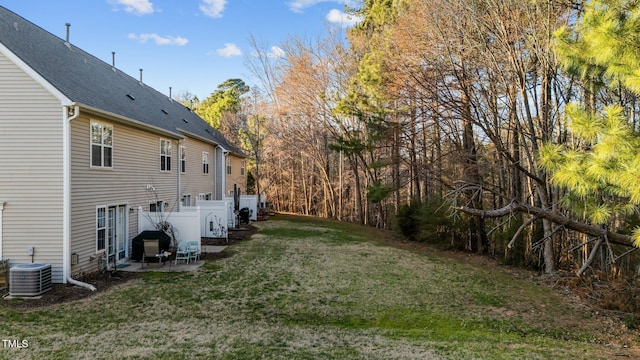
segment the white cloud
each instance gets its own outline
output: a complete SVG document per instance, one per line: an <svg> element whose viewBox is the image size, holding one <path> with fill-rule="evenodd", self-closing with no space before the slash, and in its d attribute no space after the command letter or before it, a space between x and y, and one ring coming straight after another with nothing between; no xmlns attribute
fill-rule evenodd
<svg viewBox="0 0 640 360"><path fill-rule="evenodd" d="M231 43L225 43L225 44L224 48L221 48L216 50L216 54L217 54L224 57L229 57L240 56L242 55L242 51L235 44Z"/></svg>
<svg viewBox="0 0 640 360"><path fill-rule="evenodd" d="M216 18L222 17L222 13L228 0L202 0L199 8L205 15L209 17Z"/></svg>
<svg viewBox="0 0 640 360"><path fill-rule="evenodd" d="M361 17L351 15L333 8L327 15L326 18L330 23L338 24L344 27L350 27L354 26L362 20Z"/></svg>
<svg viewBox="0 0 640 360"><path fill-rule="evenodd" d="M124 10L129 13L132 13L138 15L143 15L150 14L154 12L154 8L153 4L148 0L113 0L112 3L124 6Z"/></svg>
<svg viewBox="0 0 640 360"><path fill-rule="evenodd" d="M284 50L281 48L277 46L273 46L272 45L271 50L267 55L268 57L275 58L281 58L285 57L286 54Z"/></svg>
<svg viewBox="0 0 640 360"><path fill-rule="evenodd" d="M130 33L128 36L129 39L136 40L142 43L145 43L149 41L154 41L156 45L172 45L183 46L188 43L188 39L178 36L179 37L167 36L163 37L157 34L153 33L150 34L146 33L137 35L137 34Z"/></svg>
<svg viewBox="0 0 640 360"><path fill-rule="evenodd" d="M362 0L293 0L288 3L290 9L294 12L301 13L307 8L312 7L320 3L326 2L330 2L347 5L351 7L358 7L359 4L362 4Z"/></svg>
<svg viewBox="0 0 640 360"><path fill-rule="evenodd" d="M294 0L289 3L289 7L291 11L298 12L302 12L304 9L315 5L326 0Z"/></svg>

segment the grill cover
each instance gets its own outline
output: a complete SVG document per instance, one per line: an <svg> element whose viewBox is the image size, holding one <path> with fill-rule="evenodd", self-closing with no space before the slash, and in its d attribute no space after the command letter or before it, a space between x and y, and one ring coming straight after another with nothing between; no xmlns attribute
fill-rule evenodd
<svg viewBox="0 0 640 360"><path fill-rule="evenodd" d="M148 230L142 232L138 235L132 239L132 250L131 259L137 261L141 261L144 251L144 239L159 239L160 252L166 251L170 250L171 237L162 231L154 231Z"/></svg>

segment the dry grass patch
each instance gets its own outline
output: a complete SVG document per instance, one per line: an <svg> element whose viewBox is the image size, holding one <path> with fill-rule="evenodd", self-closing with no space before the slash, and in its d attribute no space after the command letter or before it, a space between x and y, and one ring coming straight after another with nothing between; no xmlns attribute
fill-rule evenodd
<svg viewBox="0 0 640 360"><path fill-rule="evenodd" d="M628 345L598 329L599 320L591 311L566 303L562 297L525 279L518 279L498 268L489 268L459 261L437 254L427 254L383 245L372 236L372 230L339 223L308 218L277 218L256 224L261 229L249 241L239 242L226 250L235 252L235 256L209 262L193 274L151 273L92 298L38 310L9 309L0 315L2 337L29 339L29 349L0 349L1 359L30 358L111 358L294 359L441 359L460 358L513 359L560 358L591 359L638 355L633 343Z"/></svg>

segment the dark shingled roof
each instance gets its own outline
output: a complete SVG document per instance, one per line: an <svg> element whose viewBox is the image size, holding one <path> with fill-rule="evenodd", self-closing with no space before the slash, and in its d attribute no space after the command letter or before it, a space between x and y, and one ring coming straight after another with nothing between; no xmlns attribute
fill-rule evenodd
<svg viewBox="0 0 640 360"><path fill-rule="evenodd" d="M174 133L179 137L184 131L220 145L225 149L239 156L245 156L239 148L228 141L220 132L213 128L204 120L185 106L90 54L39 27L0 5L0 42L49 83L76 104L118 115L136 121Z"/></svg>

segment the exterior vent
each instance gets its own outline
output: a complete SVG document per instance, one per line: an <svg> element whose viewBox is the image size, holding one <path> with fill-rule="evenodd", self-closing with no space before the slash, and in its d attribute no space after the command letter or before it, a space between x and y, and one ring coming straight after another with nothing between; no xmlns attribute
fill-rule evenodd
<svg viewBox="0 0 640 360"><path fill-rule="evenodd" d="M182 121L185 123L189 123L189 121L184 118L182 118Z"/></svg>
<svg viewBox="0 0 640 360"><path fill-rule="evenodd" d="M135 97L130 94L125 95L131 100L135 100Z"/></svg>
<svg viewBox="0 0 640 360"><path fill-rule="evenodd" d="M162 111L165 115L169 113L165 110L163 108L161 111Z"/></svg>
<svg viewBox="0 0 640 360"><path fill-rule="evenodd" d="M33 263L31 264L22 264L16 265L10 268L9 295L14 296L37 296L51 290L51 264L43 264Z"/></svg>

